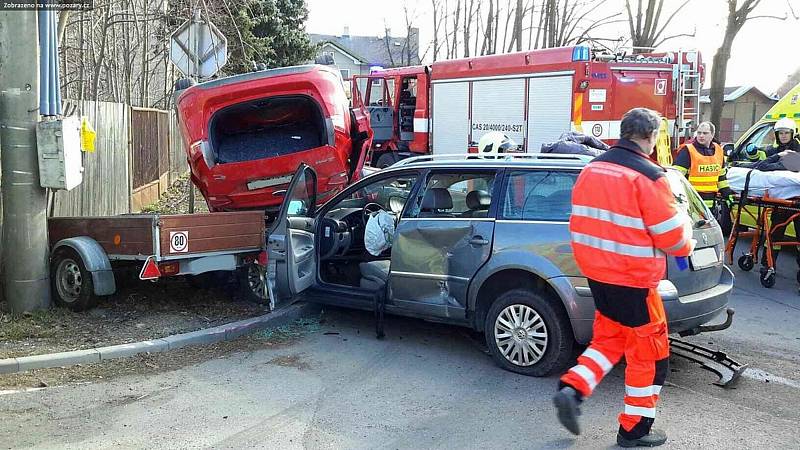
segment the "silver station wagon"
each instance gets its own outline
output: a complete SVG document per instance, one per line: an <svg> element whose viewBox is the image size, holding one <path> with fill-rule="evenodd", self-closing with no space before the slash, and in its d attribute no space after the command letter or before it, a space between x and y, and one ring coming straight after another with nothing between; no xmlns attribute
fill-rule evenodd
<svg viewBox="0 0 800 450"><path fill-rule="evenodd" d="M362 179L319 207L315 206L316 176L310 167L301 165L286 192L283 206L268 235L267 289L273 299L284 302L292 298L372 311L378 303L386 313L460 325L482 332L494 361L507 370L538 377L561 371L571 363L576 346L590 342L595 306L586 280L573 259L568 227L573 184L589 159L582 156L527 154L482 160L472 155L426 156L406 159ZM659 285L672 333L693 333L726 310L734 276L722 261L724 242L720 227L692 187L678 172L667 171L676 199L694 221L694 236L698 243L687 270L679 270L674 258L669 258L667 276ZM394 230L384 237L392 244L376 257L366 250L365 233L369 219L384 210L392 218Z"/></svg>

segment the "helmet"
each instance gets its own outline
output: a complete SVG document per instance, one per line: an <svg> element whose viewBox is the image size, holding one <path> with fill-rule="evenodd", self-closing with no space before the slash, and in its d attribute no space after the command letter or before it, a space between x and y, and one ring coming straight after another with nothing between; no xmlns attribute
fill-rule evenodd
<svg viewBox="0 0 800 450"><path fill-rule="evenodd" d="M482 155L495 155L501 153L505 153L516 149L517 144L506 135L504 133L497 131L494 131L487 133L481 137L478 143L478 153Z"/></svg>
<svg viewBox="0 0 800 450"><path fill-rule="evenodd" d="M783 131L791 131L793 135L796 133L796 124L793 119L786 117L780 119L775 123L774 128L774 132Z"/></svg>
<svg viewBox="0 0 800 450"><path fill-rule="evenodd" d="M745 154L747 158L752 160L757 158L758 156L759 148L753 143L749 143L745 148Z"/></svg>

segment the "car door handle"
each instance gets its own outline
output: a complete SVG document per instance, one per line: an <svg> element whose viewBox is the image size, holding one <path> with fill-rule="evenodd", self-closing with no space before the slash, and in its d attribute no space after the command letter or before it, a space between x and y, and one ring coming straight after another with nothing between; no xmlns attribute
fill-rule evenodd
<svg viewBox="0 0 800 450"><path fill-rule="evenodd" d="M470 239L469 243L472 245L488 245L489 241L485 239L484 239L480 236L476 236L471 239Z"/></svg>

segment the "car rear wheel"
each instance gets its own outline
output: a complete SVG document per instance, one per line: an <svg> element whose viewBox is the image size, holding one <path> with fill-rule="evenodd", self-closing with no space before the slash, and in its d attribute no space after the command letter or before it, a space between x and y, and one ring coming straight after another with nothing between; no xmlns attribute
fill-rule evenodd
<svg viewBox="0 0 800 450"><path fill-rule="evenodd" d="M514 289L503 294L492 304L485 319L484 332L487 346L495 362L504 369L529 376L546 376L566 369L571 361L575 342L566 314L544 296L536 292L525 289Z"/></svg>

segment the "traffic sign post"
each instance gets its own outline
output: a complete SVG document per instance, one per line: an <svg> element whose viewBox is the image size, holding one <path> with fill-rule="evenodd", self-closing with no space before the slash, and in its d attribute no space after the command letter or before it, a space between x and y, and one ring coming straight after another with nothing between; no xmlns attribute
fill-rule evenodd
<svg viewBox="0 0 800 450"><path fill-rule="evenodd" d="M217 28L213 23L201 19L198 12L192 19L187 21L176 30L170 37L170 59L184 76L200 79L212 77L227 63L227 39Z"/></svg>

